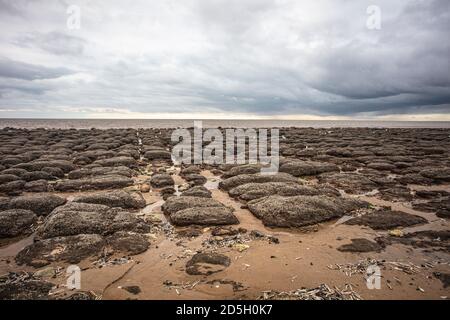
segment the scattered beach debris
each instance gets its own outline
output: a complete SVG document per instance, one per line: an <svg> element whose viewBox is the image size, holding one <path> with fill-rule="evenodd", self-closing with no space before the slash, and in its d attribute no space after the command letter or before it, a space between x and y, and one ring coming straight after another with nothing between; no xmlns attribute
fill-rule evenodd
<svg viewBox="0 0 450 320"><path fill-rule="evenodd" d="M342 290L337 287L331 288L327 284L322 284L317 287L312 289L308 289L304 288L285 292L279 292L270 290L268 291L263 291L263 295L257 298L260 300L362 300L361 296L354 291L351 284L346 284Z"/></svg>

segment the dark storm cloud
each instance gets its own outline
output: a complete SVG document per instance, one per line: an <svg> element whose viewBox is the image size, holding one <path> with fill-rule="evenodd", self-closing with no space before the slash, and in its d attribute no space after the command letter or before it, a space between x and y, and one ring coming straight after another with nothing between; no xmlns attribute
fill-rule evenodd
<svg viewBox="0 0 450 320"><path fill-rule="evenodd" d="M417 0L377 1L382 17L381 30L370 30L366 27L368 0L354 1L238 0L136 1L126 4L122 1L95 2L80 0L69 3L62 1L0 1L1 19L0 49L4 58L0 60L0 108L24 110L34 105L55 116L79 112L89 116L90 112L107 116L116 112L133 114L172 113L217 113L226 114L347 116L369 115L442 114L450 117L450 44L447 39L450 28L450 2L446 0L421 1ZM81 29L72 30L66 27L67 7L73 3L81 8Z"/></svg>

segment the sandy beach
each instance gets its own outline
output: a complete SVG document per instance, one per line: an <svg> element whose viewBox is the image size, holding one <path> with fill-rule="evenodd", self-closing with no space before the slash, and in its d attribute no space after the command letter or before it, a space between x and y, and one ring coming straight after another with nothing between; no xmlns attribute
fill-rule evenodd
<svg viewBox="0 0 450 320"><path fill-rule="evenodd" d="M309 299L313 298L356 299L448 299L449 289L450 132L445 128L281 128L279 174L262 176L259 164L231 165L174 165L171 154L171 129L36 129L2 128L0 134L0 299ZM77 265L81 272L79 291L67 287L67 267ZM378 267L381 274L380 288L368 288L368 266Z"/></svg>

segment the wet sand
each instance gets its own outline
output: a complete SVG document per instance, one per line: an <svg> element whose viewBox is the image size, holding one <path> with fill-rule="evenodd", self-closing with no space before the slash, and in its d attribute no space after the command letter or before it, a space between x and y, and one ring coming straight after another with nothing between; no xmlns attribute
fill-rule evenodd
<svg viewBox="0 0 450 320"><path fill-rule="evenodd" d="M248 209L244 202L230 197L228 193L218 187L220 176L213 173L213 168L205 166L200 173L208 181L203 185L211 191L212 198L232 209L240 223L232 228L242 228L248 231L241 234L243 244L247 246L241 253L229 240L230 246L215 245L211 239L219 241L226 240L227 236L219 238L211 235L212 226L194 226L179 227L171 225L170 217L162 211L163 199L160 188L152 187L149 193L141 193L146 203L145 208L133 211L136 216L152 223L154 227L146 236L150 244L149 248L143 253L127 257L127 263L107 263L101 267L90 258L76 264L82 268L81 277L82 290L102 299L256 299L266 291L284 292L304 288L314 288L326 283L329 287L343 288L348 285L363 299L447 299L450 292L436 276L436 272L450 274L450 256L448 251L419 247L397 243L389 245L379 252L343 252L336 249L342 245L350 243L352 239L362 238L374 241L379 237L388 237L391 230L374 230L367 226L344 224L346 218L336 219L300 228L269 228ZM39 270L53 268L57 275L45 275L40 278L55 284L49 296L64 297L74 292L65 288L66 278L65 269L70 263L60 260L41 268L15 264L14 257L24 248L32 244L34 238L32 234L2 240L0 244L0 275L20 271L34 273ZM427 223L399 229L403 234L426 230L450 231L448 219L438 218L435 213L414 209L411 201L399 198L391 200L381 199L379 191L349 193L336 186L344 198L359 199L366 201L376 208L388 207L392 210L404 212L425 218ZM133 177L133 185L122 189L136 192L160 168L170 172L175 184L175 197L179 197L181 188L188 183L180 173L181 166L174 166L166 161L148 163L141 157L139 161L139 175ZM231 259L231 264L222 271L208 275L190 275L186 273L186 264L196 252L210 251L225 255ZM344 265L356 264L365 259L376 259L382 267L381 289L369 290L366 285L366 273L349 274L342 270ZM407 184L403 186L413 193L417 190L436 190L450 192L450 185L444 181L427 185ZM102 191L60 192L49 190L44 194L55 194L70 201L79 195L94 194ZM303 178L303 182L310 186L321 186L321 180L311 176ZM263 233L265 237L257 239L248 236L253 229ZM123 289L130 286L139 286L140 292L135 294ZM194 237L183 236L185 230L197 230L198 235ZM44 216L35 227L39 228L46 221ZM398 263L409 266L409 268L399 268ZM271 237L278 239L278 243L270 242ZM25 192L21 195L32 195L32 192ZM419 202L428 200L414 199Z"/></svg>

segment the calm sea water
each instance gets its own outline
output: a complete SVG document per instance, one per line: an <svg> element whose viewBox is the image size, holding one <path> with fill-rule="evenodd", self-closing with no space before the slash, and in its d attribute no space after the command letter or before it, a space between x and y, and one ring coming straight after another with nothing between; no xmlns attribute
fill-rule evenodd
<svg viewBox="0 0 450 320"><path fill-rule="evenodd" d="M165 128L192 127L195 120L166 119L116 119L112 120L106 119L0 119L0 128L10 127L21 128L54 128L67 129L72 128L81 129L100 128L98 129L119 128ZM450 128L450 121L445 121L440 122L414 121L362 121L358 120L350 121L342 120L331 121L325 120L321 121L303 120L202 120L204 127L234 127L239 128L282 127L305 127L322 128L345 127L397 128Z"/></svg>

